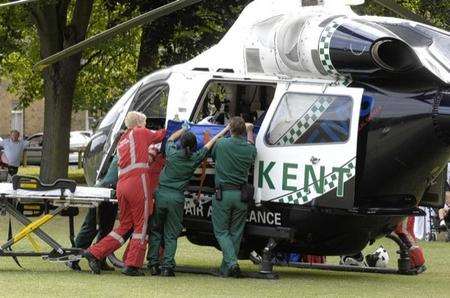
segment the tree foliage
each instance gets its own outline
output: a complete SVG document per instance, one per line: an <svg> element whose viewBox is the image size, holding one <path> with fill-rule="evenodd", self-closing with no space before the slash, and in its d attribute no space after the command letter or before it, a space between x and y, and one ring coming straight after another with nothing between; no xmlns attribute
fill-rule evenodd
<svg viewBox="0 0 450 298"><path fill-rule="evenodd" d="M106 111L123 91L136 81L135 75L140 43L140 29L136 29L121 35L94 49L89 49L84 52L74 98L74 110L89 110L91 114L100 114ZM31 19L30 11L27 7L21 6L2 10L0 16L0 38L6 42L0 42L0 77L6 78L10 83L8 89L17 96L24 107L28 106L33 101L43 98L43 79L41 73L33 69L33 65L41 59L40 55L39 40L35 26ZM92 14L92 20L89 26L88 37L98 33L108 28L131 17L133 13L127 12L122 5L117 5L111 10L105 10L104 3L96 0Z"/></svg>

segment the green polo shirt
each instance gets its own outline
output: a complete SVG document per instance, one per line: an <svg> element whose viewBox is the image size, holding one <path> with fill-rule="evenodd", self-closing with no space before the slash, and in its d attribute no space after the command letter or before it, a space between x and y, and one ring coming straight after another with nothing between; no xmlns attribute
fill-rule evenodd
<svg viewBox="0 0 450 298"><path fill-rule="evenodd" d="M231 137L222 139L217 142L212 151L212 156L215 161L215 180L216 186L225 184L234 185L242 185L247 183L250 168L254 164L257 152L255 146L247 142L246 138L233 136Z"/></svg>
<svg viewBox="0 0 450 298"><path fill-rule="evenodd" d="M159 185L160 188L166 188L183 192L187 184L191 178L194 172L205 158L208 152L208 150L204 147L191 155L190 157L185 156L184 150L178 150L175 143L172 141L168 141L166 145L166 161L165 166L161 173Z"/></svg>

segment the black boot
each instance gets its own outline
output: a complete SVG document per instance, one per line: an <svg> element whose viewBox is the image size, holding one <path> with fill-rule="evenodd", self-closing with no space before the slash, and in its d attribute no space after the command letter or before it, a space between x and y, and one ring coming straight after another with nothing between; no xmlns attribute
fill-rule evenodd
<svg viewBox="0 0 450 298"><path fill-rule="evenodd" d="M161 276L168 277L175 277L175 274L173 269L171 268L162 268L161 272Z"/></svg>
<svg viewBox="0 0 450 298"><path fill-rule="evenodd" d="M114 267L108 265L107 261L104 259L101 261L100 262L101 270L104 271L115 271Z"/></svg>
<svg viewBox="0 0 450 298"><path fill-rule="evenodd" d="M88 263L89 266L93 274L97 274L97 275L101 273L101 268L99 260L92 255L89 251L84 251L82 255L83 257L87 259Z"/></svg>
<svg viewBox="0 0 450 298"><path fill-rule="evenodd" d="M238 264L236 264L232 266L229 270L229 276L236 278L240 278L241 276L241 272L240 268Z"/></svg>
<svg viewBox="0 0 450 298"><path fill-rule="evenodd" d="M68 261L67 263L66 261L66 266L67 266L71 269L75 271L81 271L81 267L79 265L79 261Z"/></svg>
<svg viewBox="0 0 450 298"><path fill-rule="evenodd" d="M133 267L129 266L131 267L126 267L122 270L122 274L129 276L144 276L145 274L137 268L135 267Z"/></svg>
<svg viewBox="0 0 450 298"><path fill-rule="evenodd" d="M161 274L161 270L159 266L160 265L149 265L148 267L152 276L162 275Z"/></svg>

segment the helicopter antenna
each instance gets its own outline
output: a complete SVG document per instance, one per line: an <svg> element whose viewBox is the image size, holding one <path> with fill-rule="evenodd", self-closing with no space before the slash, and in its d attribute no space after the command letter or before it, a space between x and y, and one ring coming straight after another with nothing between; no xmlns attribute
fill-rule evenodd
<svg viewBox="0 0 450 298"><path fill-rule="evenodd" d="M12 6L16 5L25 4L38 1L39 0L20 0L16 1L0 4L0 8L3 7Z"/></svg>
<svg viewBox="0 0 450 298"><path fill-rule="evenodd" d="M133 28L156 20L161 17L165 16L204 0L178 0L165 5L164 5L113 27L72 46L65 49L38 62L34 67L41 70L56 62L60 61L82 51L83 49L97 45L110 38L118 34L129 30Z"/></svg>
<svg viewBox="0 0 450 298"><path fill-rule="evenodd" d="M431 24L426 19L418 15L398 4L395 1L391 0L372 0L376 3L382 6L400 16L404 18L412 20L418 22L427 24Z"/></svg>

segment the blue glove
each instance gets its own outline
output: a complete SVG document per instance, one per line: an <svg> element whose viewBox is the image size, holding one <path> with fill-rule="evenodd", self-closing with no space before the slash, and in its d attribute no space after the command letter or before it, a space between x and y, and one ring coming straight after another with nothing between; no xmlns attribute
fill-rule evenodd
<svg viewBox="0 0 450 298"><path fill-rule="evenodd" d="M182 124L182 128L186 130L189 130L190 129L190 125L188 121L186 120L184 120Z"/></svg>

